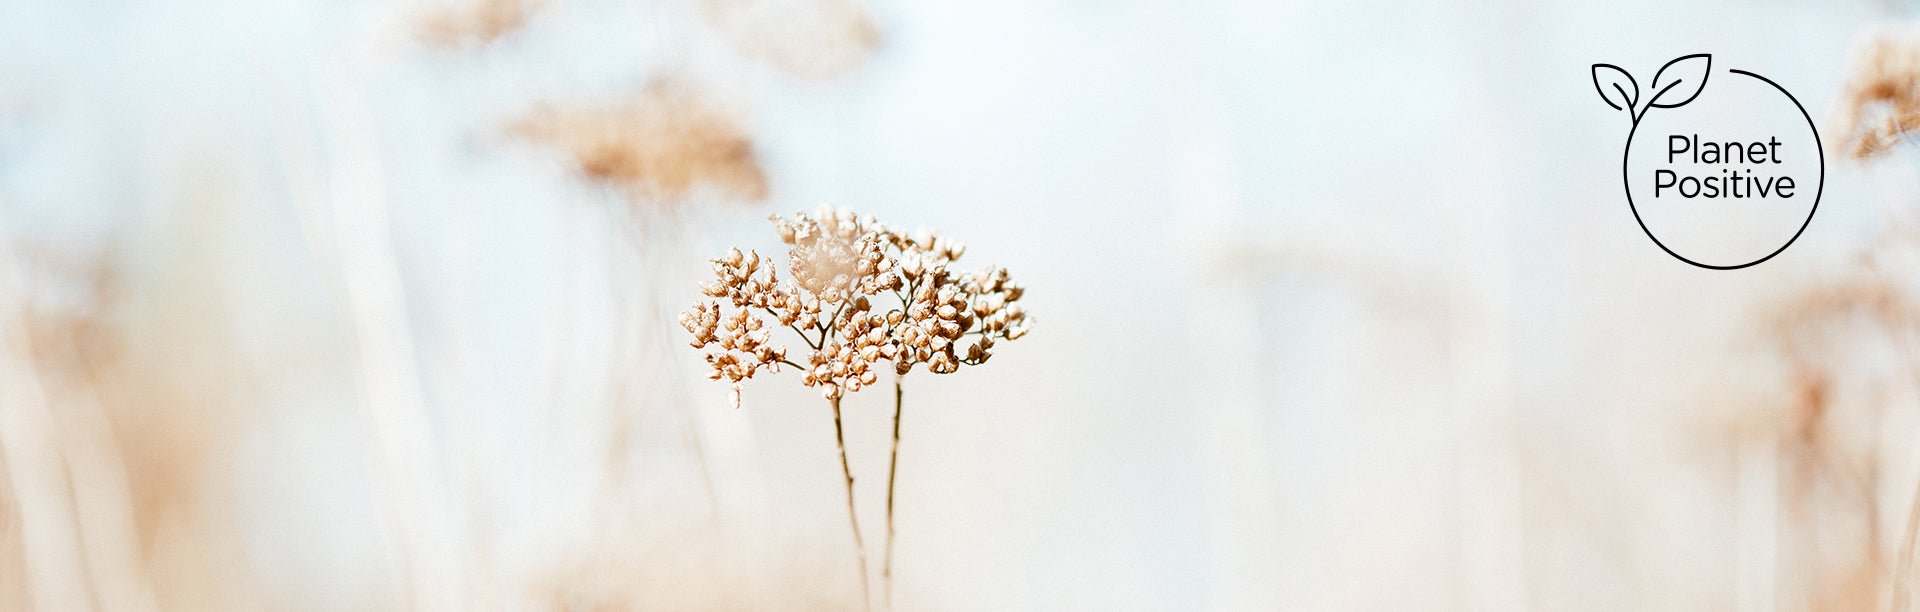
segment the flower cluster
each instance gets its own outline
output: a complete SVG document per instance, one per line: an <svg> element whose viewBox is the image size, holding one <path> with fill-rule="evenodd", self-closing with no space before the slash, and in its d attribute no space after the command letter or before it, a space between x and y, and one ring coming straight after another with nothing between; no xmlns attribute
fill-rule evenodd
<svg viewBox="0 0 1920 612"><path fill-rule="evenodd" d="M877 383L876 363L890 360L897 375L904 375L923 362L931 372L944 374L989 360L996 340L1015 340L1026 333L1030 321L1017 302L1024 292L1001 267L966 273L948 269L964 252L963 244L925 229L910 233L891 228L870 217L860 218L849 210L823 206L813 213L771 218L780 237L788 246L789 282L781 282L771 264L756 253L734 250L713 262L716 279L702 284L703 293L716 300L695 305L679 321L693 336L694 348L712 348L706 356L712 379L730 381L736 390L763 367L776 373L782 364L804 371L802 382L830 400ZM787 359L786 347L770 344L771 329L762 313L795 332L811 351L802 364Z"/></svg>
<svg viewBox="0 0 1920 612"><path fill-rule="evenodd" d="M940 374L953 373L962 365L978 365L990 358L995 339L1014 340L1026 333L1028 323L1024 311L1015 303L1024 290L1011 282L1006 269L992 268L972 273L953 273L948 267L964 253L964 244L925 229L909 235L892 231L887 237L902 259L901 270L908 287L901 295L904 323L895 326L892 335L899 351L894 361L896 373L904 375L919 363L926 363L929 371ZM959 343L969 335L979 336L961 353Z"/></svg>

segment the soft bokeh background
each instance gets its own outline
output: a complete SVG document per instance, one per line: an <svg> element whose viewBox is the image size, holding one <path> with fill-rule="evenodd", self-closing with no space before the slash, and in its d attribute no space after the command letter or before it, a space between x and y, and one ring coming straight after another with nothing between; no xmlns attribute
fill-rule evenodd
<svg viewBox="0 0 1920 612"><path fill-rule="evenodd" d="M1862 41L1900 23L1913 7L1869 2L1461 2L568 0L434 4L284 0L177 3L27 0L0 4L0 461L0 609L858 609L860 598L827 405L790 374L752 381L737 411L673 322L712 258L731 245L776 251L766 216L831 203L965 239L969 263L1006 265L1025 286L1037 329L977 369L907 378L893 606L897 609L1659 610L1883 609L1905 603L1920 455L1914 218L1920 189L1910 150L1864 164L1833 156L1818 217L1791 250L1754 269L1715 273L1677 263L1647 241L1625 207L1615 170L1627 123L1595 95L1588 65L1610 62L1641 76L1688 52L1769 75L1830 126ZM750 143L760 182L638 192L524 127L526 117L645 95L661 82L688 83ZM879 388L850 398L848 442L871 556L879 555L891 399ZM635 146L681 133L658 125L586 122L575 138L639 130Z"/></svg>

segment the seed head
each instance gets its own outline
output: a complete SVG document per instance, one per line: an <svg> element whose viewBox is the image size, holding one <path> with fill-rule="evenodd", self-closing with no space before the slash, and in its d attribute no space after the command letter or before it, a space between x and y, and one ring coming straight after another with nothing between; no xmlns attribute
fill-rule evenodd
<svg viewBox="0 0 1920 612"><path fill-rule="evenodd" d="M810 350L801 368L803 385L818 388L823 397L834 400L878 381L877 362L891 360L895 374L903 376L923 362L932 373L943 374L988 361L996 340L1014 340L1025 334L1030 321L1017 303L1023 292L1001 267L970 273L951 272L948 266L965 252L963 244L923 227L909 234L847 209L821 205L815 212L771 217L777 236L787 245L790 282L782 282L756 252L733 248L713 263L715 278L700 285L702 293L715 300L696 304L679 321L694 337L694 348L708 348L709 376L738 385L764 368L777 372L779 365L796 365L786 357L786 347L771 344L771 328L761 314L799 334Z"/></svg>

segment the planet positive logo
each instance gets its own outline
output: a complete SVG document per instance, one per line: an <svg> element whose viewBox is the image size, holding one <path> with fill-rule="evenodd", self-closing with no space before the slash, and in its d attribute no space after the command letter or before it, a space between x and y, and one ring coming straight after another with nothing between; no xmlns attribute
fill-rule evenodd
<svg viewBox="0 0 1920 612"><path fill-rule="evenodd" d="M1592 65L1593 83L1609 107L1625 111L1631 121L1621 167L1630 210L1647 236L1665 252L1686 263L1706 269L1729 270L1753 266L1774 257L1791 245L1810 223L1824 188L1825 158L1813 121L1799 101L1773 80L1736 68L1715 75L1710 54L1693 54L1672 60L1656 71L1644 100L1637 82L1625 69L1609 64Z"/></svg>

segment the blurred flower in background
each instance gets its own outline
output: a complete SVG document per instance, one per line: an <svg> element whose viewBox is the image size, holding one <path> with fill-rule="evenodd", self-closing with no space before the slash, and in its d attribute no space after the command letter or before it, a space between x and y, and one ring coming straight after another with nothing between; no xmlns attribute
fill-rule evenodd
<svg viewBox="0 0 1920 612"><path fill-rule="evenodd" d="M636 98L613 106L541 111L515 124L512 130L531 140L543 142L572 158L586 177L636 192L634 196L649 200L678 201L698 187L713 189L732 199L759 200L767 195L764 173L754 157L751 141L734 122L710 107L686 84L663 79L650 83Z"/></svg>

